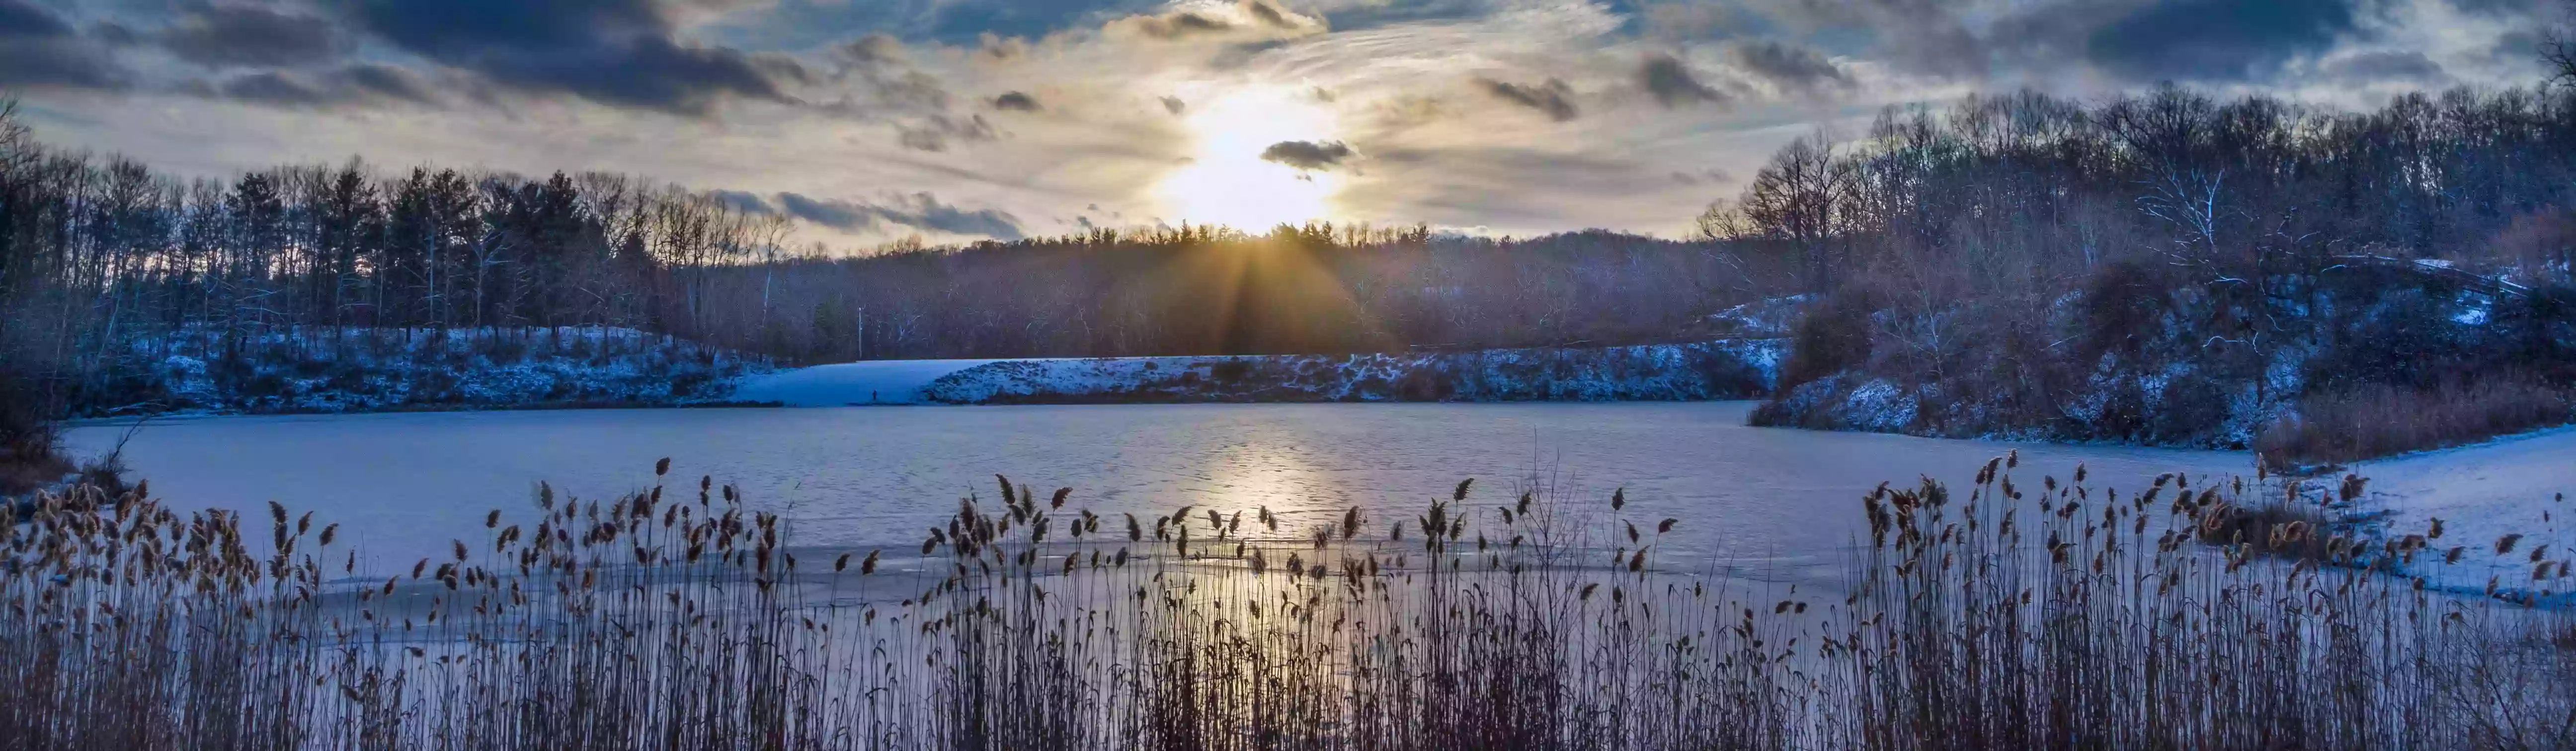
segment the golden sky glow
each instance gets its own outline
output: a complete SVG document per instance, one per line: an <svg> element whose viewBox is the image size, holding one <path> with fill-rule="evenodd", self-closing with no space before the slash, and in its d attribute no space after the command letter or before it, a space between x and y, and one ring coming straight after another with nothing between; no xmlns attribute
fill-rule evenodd
<svg viewBox="0 0 2576 751"><path fill-rule="evenodd" d="M1328 142L1338 140L1335 114L1300 90L1264 86L1236 90L1193 106L1184 120L1194 142L1191 160L1162 178L1156 192L1166 219L1172 223L1221 224L1257 233L1278 224L1331 218L1330 202L1346 179L1340 170L1306 172L1260 158L1271 145L1287 141Z"/></svg>

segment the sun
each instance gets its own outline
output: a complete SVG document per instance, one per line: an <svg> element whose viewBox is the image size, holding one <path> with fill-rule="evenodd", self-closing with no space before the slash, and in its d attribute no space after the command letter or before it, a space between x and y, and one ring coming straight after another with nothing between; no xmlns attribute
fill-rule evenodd
<svg viewBox="0 0 2576 751"><path fill-rule="evenodd" d="M1337 140L1335 116L1302 91L1268 86L1238 90L1200 104L1194 103L1184 122L1194 142L1192 161L1169 174L1160 182L1157 194L1170 219L1200 224L1218 224L1258 233L1278 224L1329 219L1329 201L1342 184L1343 176L1335 171L1306 172L1260 158L1266 148L1285 141L1329 142Z"/></svg>

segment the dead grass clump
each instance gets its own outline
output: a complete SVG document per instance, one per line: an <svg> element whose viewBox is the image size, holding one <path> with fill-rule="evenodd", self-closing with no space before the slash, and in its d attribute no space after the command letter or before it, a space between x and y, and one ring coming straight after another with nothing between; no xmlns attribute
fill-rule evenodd
<svg viewBox="0 0 2576 751"><path fill-rule="evenodd" d="M2341 463L2471 443L2503 435L2567 423L2576 418L2568 393L2535 378L2517 375L2500 375L2471 379L2454 379L2424 390L2378 383L2300 399L2296 413L2269 425L2256 439L2254 449L2281 467L2304 463Z"/></svg>

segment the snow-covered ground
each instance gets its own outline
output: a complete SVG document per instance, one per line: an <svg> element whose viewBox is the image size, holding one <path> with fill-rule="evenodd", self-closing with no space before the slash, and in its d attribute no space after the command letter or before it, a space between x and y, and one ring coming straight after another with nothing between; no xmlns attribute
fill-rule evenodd
<svg viewBox="0 0 2576 751"><path fill-rule="evenodd" d="M748 376L739 381L731 396L733 401L799 407L831 407L857 405L918 404L928 401L922 390L944 376L1001 360L958 359L954 360L887 360L821 365Z"/></svg>
<svg viewBox="0 0 2576 751"><path fill-rule="evenodd" d="M301 328L250 333L230 341L211 330L191 330L168 338L136 341L127 355L131 377L116 380L114 393L92 394L78 408L82 414L356 412L420 409L480 409L559 405L671 405L721 400L734 378L770 371L768 361L632 329L587 326L550 328L448 329Z"/></svg>
<svg viewBox="0 0 2576 751"><path fill-rule="evenodd" d="M2349 470L2369 479L2365 496L2351 509L2358 514L2378 515L2373 531L2389 539L2428 532L2432 519L2442 519L2443 537L2428 541L2435 555L2419 557L2414 572L2448 588L2483 591L2491 577L2505 590L2550 590L2559 594L2576 590L2576 578L2563 579L2554 571L2547 581L2533 581L2533 549L2545 545L2541 561L2576 561L2576 508L2564 499L2576 495L2576 426L2512 436L2484 443L2359 463ZM2509 534L2523 535L2509 555L2496 553L2497 540ZM2442 564L2439 554L2457 545L2467 548L2458 564Z"/></svg>

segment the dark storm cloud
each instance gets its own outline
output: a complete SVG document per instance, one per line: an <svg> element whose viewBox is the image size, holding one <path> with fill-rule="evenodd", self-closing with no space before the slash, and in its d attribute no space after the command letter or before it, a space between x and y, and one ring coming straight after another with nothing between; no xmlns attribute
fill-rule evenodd
<svg viewBox="0 0 2576 751"><path fill-rule="evenodd" d="M802 66L783 58L754 56L729 48L685 44L674 39L675 27L664 6L652 0L355 0L354 19L378 37L433 61L480 74L495 84L524 91L568 94L599 103L687 114L704 114L725 97L791 102L780 81L804 78Z"/></svg>
<svg viewBox="0 0 2576 751"><path fill-rule="evenodd" d="M1807 48L1766 40L1735 45L1728 50L1728 60L1738 70L1754 78L1768 83L1783 92L1814 92L1830 88L1847 88L1855 82L1847 73L1820 54Z"/></svg>
<svg viewBox="0 0 2576 751"><path fill-rule="evenodd" d="M1705 102L1724 103L1728 96L1704 84L1677 58L1668 54L1653 54L1645 60L1638 73L1639 84L1653 95L1659 103L1668 108Z"/></svg>
<svg viewBox="0 0 2576 751"><path fill-rule="evenodd" d="M1306 171L1325 171L1342 164L1355 154L1346 144L1338 142L1282 141L1271 145L1260 154L1261 159Z"/></svg>
<svg viewBox="0 0 2576 751"><path fill-rule="evenodd" d="M47 8L26 0L0 0L0 89L119 89L129 84L130 74L110 55L105 42L83 36L66 20Z"/></svg>
<svg viewBox="0 0 2576 751"><path fill-rule="evenodd" d="M279 11L251 5L194 3L183 7L179 19L159 35L162 46L179 58L206 67L252 67L297 66L337 59L351 47L345 35L328 21L317 16Z"/></svg>
<svg viewBox="0 0 2576 751"><path fill-rule="evenodd" d="M1034 112L1040 111L1044 108L1035 97L1024 92L1012 91L999 95L990 102L995 109L1009 111Z"/></svg>
<svg viewBox="0 0 2576 751"><path fill-rule="evenodd" d="M2268 77L2293 57L2321 52L2355 29L2355 12L2344 0L2184 0L2146 6L2095 30L2088 40L2087 55L2097 67L2137 80L2257 81Z"/></svg>
<svg viewBox="0 0 2576 751"><path fill-rule="evenodd" d="M967 210L940 202L932 193L924 192L894 197L883 203L818 199L795 193L778 193L779 205L787 215L809 222L846 231L877 229L881 223L962 235L989 237L1005 241L1015 241L1027 237L1018 219L1009 213L993 209Z"/></svg>
<svg viewBox="0 0 2576 751"><path fill-rule="evenodd" d="M1545 113L1553 120L1563 122L1576 119L1580 113L1571 99L1571 88L1561 80L1551 78L1541 85L1524 85L1489 79L1478 79L1478 85L1488 93L1500 99Z"/></svg>

